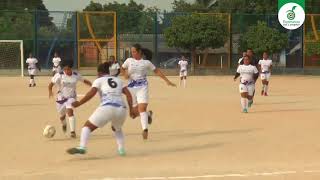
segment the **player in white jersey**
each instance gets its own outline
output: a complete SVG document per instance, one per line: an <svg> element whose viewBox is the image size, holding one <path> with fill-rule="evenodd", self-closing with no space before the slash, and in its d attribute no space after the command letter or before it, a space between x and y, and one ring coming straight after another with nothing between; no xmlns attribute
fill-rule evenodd
<svg viewBox="0 0 320 180"><path fill-rule="evenodd" d="M133 117L140 116L141 123L143 131L142 133L143 139L148 139L148 124L151 124L152 120L152 111L147 112L147 108L149 101L149 88L147 78L147 72L152 71L157 75L163 79L169 86L177 86L167 79L165 75L149 61L152 59L152 53L149 49L142 48L140 44L135 44L131 49L132 58L128 58L123 64L122 67L124 71L124 75L129 78L128 89L129 89L133 99ZM144 60L148 58L149 60Z"/></svg>
<svg viewBox="0 0 320 180"><path fill-rule="evenodd" d="M244 64L239 66L237 69L236 76L235 74L234 81L240 76L240 82L239 89L241 96L241 101L242 111L245 113L247 113L250 106L250 105L249 101L252 100L254 94L255 88L255 82L257 79L259 75L259 73L256 67L250 64L250 60L248 56L245 56L243 62L244 60Z"/></svg>
<svg viewBox="0 0 320 180"><path fill-rule="evenodd" d="M34 58L31 52L29 55L29 58L27 58L26 62L28 65L28 71L30 78L29 83L29 87L35 87L36 85L35 80L34 78L37 73L37 69L41 70L39 66L37 65L38 61L35 57Z"/></svg>
<svg viewBox="0 0 320 180"><path fill-rule="evenodd" d="M110 71L110 75L113 76L117 77L120 73L120 66L118 62L116 61L115 56L111 56L109 57L110 65L110 69L109 67Z"/></svg>
<svg viewBox="0 0 320 180"><path fill-rule="evenodd" d="M268 96L268 91L269 81L271 76L272 66L272 60L268 59L268 54L269 53L265 52L263 54L263 59L259 61L259 65L260 75L262 82L263 88L261 92L261 95Z"/></svg>
<svg viewBox="0 0 320 180"><path fill-rule="evenodd" d="M65 134L67 126L66 119L66 115L68 115L70 134L72 138L76 138L75 127L76 127L75 122L75 118L72 105L71 104L75 101L76 101L77 96L76 89L77 83L80 81L84 82L86 85L91 86L91 82L83 78L82 77L79 73L75 72L72 71L73 63L72 61L63 61L61 65L63 69L63 71L59 73L55 74L56 75L52 78L51 82L48 87L49 91L49 98L53 97L53 93L52 89L55 84L58 88L57 97L56 102L57 110L60 116L60 120L62 124L62 129Z"/></svg>
<svg viewBox="0 0 320 180"><path fill-rule="evenodd" d="M125 155L124 140L124 135L122 131L122 126L126 118L127 112L125 102L123 101L122 94L126 95L129 108L131 114L132 112L132 98L130 93L126 86L124 88L121 79L109 75L109 64L108 62L98 65L98 78L93 82L92 87L87 93L80 101L76 101L71 104L75 107L79 107L94 97L97 92L101 95L100 96L101 101L100 105L89 118L84 125L82 129L80 141L80 146L75 148L71 148L66 151L70 154L85 154L88 140L90 135L96 128L101 128L111 121L112 131L113 129L114 133L115 138L118 145L118 152L121 156Z"/></svg>
<svg viewBox="0 0 320 180"><path fill-rule="evenodd" d="M185 89L186 85L187 73L187 70L188 62L185 57L186 56L182 56L180 62L179 60L178 64L180 68L180 80L179 84L181 87L181 83L183 80L183 85Z"/></svg>
<svg viewBox="0 0 320 180"><path fill-rule="evenodd" d="M52 60L53 66L52 70L52 74L55 75L56 73L60 73L61 69L60 65L61 59L58 55L58 54L56 51L54 54L54 58Z"/></svg>

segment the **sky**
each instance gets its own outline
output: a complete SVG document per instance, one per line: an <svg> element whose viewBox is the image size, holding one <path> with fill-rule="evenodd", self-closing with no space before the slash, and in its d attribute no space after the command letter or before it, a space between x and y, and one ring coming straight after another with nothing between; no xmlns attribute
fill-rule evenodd
<svg viewBox="0 0 320 180"><path fill-rule="evenodd" d="M90 0L42 0L49 11L80 11L86 7L90 2ZM172 9L172 5L171 3L175 0L134 0L138 3L144 4L146 7L155 6L162 10L170 10ZM98 2L103 4L115 1L115 0L92 0L95 2ZM116 1L120 3L127 3L130 1L128 0L117 0ZM186 1L193 2L193 0L192 0L188 0Z"/></svg>

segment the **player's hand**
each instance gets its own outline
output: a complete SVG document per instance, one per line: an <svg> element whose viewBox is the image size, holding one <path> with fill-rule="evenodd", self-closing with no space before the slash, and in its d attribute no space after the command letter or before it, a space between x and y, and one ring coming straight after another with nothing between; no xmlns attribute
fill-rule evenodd
<svg viewBox="0 0 320 180"><path fill-rule="evenodd" d="M130 108L129 112L130 116L132 119L136 118L136 117L132 109Z"/></svg>
<svg viewBox="0 0 320 180"><path fill-rule="evenodd" d="M51 91L49 91L49 99L52 98L53 98L53 92Z"/></svg>
<svg viewBox="0 0 320 180"><path fill-rule="evenodd" d="M168 86L176 87L176 84L172 83L173 82L169 81L167 83Z"/></svg>
<svg viewBox="0 0 320 180"><path fill-rule="evenodd" d="M76 101L72 103L72 106L75 107L75 108L80 106L81 105L79 101Z"/></svg>

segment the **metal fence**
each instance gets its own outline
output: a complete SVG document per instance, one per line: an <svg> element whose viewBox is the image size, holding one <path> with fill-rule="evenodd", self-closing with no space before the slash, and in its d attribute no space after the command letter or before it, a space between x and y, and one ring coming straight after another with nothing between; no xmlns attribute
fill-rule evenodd
<svg viewBox="0 0 320 180"><path fill-rule="evenodd" d="M168 47L164 35L164 30L170 26L174 17L191 15L188 13L162 13L132 12L67 12L57 11L53 12L37 11L0 11L0 39L5 40L23 40L25 57L29 52L33 52L40 61L41 67L49 69L52 65L51 60L53 56L54 52L58 52L62 59L73 60L78 68L90 68L95 67L98 63L106 61L110 55L114 55L122 63L130 54L130 46L135 43L139 43L153 51L153 57L152 61L158 66L165 68L175 68L177 59L183 54L190 58L191 54L189 50ZM288 46L278 53L271 55L277 69L299 69L316 68L320 67L320 45L319 41L320 15L316 14L311 14L306 16L305 25L297 30L290 31L283 28L278 22L277 15L231 14L204 14L208 16L215 16L219 15L223 17L228 25L229 38L223 47L215 49L208 49L204 51L198 51L195 68L208 70L215 69L231 70L235 68L242 51L240 40L241 36L248 31L248 27L255 24L259 21L266 22L269 27L275 28L288 35ZM134 20L135 21L128 20L129 17ZM256 54L257 58L262 55Z"/></svg>

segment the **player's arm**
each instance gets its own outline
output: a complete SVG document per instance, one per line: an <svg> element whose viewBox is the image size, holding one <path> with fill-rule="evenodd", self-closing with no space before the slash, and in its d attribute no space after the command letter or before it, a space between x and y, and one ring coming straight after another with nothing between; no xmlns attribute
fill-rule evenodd
<svg viewBox="0 0 320 180"><path fill-rule="evenodd" d="M91 87L92 85L91 81L90 81L86 79L85 80L84 78L83 83Z"/></svg>
<svg viewBox="0 0 320 180"><path fill-rule="evenodd" d="M51 81L48 86L49 96L49 98L53 97L53 93L52 89L54 85L53 81L52 83Z"/></svg>
<svg viewBox="0 0 320 180"><path fill-rule="evenodd" d="M234 77L234 81L236 81L236 80L240 75L240 66L238 66L236 73Z"/></svg>
<svg viewBox="0 0 320 180"><path fill-rule="evenodd" d="M156 75L157 75L167 83L167 85L172 86L176 87L174 86L177 86L169 80L161 71L159 68L156 68L153 70Z"/></svg>
<svg viewBox="0 0 320 180"><path fill-rule="evenodd" d="M259 76L259 70L258 72L257 68L254 68L254 72L253 76L255 83L258 78Z"/></svg>
<svg viewBox="0 0 320 180"><path fill-rule="evenodd" d="M36 64L36 66L41 73L41 67L37 59Z"/></svg>
<svg viewBox="0 0 320 180"><path fill-rule="evenodd" d="M92 87L80 101L76 101L72 103L73 108L74 107L78 107L85 103L94 97L97 92L98 91L96 87Z"/></svg>
<svg viewBox="0 0 320 180"><path fill-rule="evenodd" d="M132 104L132 97L130 92L127 87L124 87L122 90L122 92L126 97L129 108L129 112L131 117L134 117L133 113Z"/></svg>
<svg viewBox="0 0 320 180"><path fill-rule="evenodd" d="M121 70L120 65L117 70L117 73L114 75L117 76L120 74Z"/></svg>

